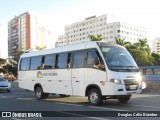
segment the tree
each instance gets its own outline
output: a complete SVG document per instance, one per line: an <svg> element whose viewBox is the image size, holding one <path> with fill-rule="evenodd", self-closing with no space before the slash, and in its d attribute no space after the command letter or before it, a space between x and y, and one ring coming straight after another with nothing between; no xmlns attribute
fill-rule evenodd
<svg viewBox="0 0 160 120"><path fill-rule="evenodd" d="M148 54L150 57L151 51L148 44L147 45L148 40L146 38L144 39L138 39L138 42L134 43L133 45L136 49L141 51L145 51L147 55Z"/></svg>
<svg viewBox="0 0 160 120"><path fill-rule="evenodd" d="M150 55L154 58L155 62L154 65L159 65L160 67L160 54L158 53L153 53Z"/></svg>
<svg viewBox="0 0 160 120"><path fill-rule="evenodd" d="M46 48L46 46L40 47L42 46L36 46L36 50L42 50Z"/></svg>
<svg viewBox="0 0 160 120"><path fill-rule="evenodd" d="M130 49L130 52L136 62L138 66L153 66L154 65L154 61L153 57L149 56L145 54L146 52L145 51L141 51L137 49Z"/></svg>
<svg viewBox="0 0 160 120"><path fill-rule="evenodd" d="M15 55L14 59L18 64L20 57L24 52L25 51L20 51Z"/></svg>
<svg viewBox="0 0 160 120"><path fill-rule="evenodd" d="M6 60L1 58L0 59L0 67L2 63L3 64L4 64Z"/></svg>
<svg viewBox="0 0 160 120"><path fill-rule="evenodd" d="M118 38L114 38L116 39L116 43L125 47L128 48L132 45L131 42L125 41L125 37L124 39Z"/></svg>
<svg viewBox="0 0 160 120"><path fill-rule="evenodd" d="M104 39L101 34L96 34L98 35L88 35L88 39L89 37L91 41L100 41Z"/></svg>

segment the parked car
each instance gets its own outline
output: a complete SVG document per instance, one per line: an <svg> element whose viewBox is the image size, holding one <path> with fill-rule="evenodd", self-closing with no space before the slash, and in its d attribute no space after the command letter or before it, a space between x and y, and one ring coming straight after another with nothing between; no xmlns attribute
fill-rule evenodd
<svg viewBox="0 0 160 120"><path fill-rule="evenodd" d="M0 91L5 91L10 92L11 90L11 83L7 80L2 77L0 77Z"/></svg>

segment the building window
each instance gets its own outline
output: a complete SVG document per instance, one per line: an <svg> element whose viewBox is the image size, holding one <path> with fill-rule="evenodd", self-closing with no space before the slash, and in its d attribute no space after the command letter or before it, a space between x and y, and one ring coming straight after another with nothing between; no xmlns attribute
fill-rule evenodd
<svg viewBox="0 0 160 120"><path fill-rule="evenodd" d="M114 36L110 36L110 39L114 38L112 37Z"/></svg>
<svg viewBox="0 0 160 120"><path fill-rule="evenodd" d="M112 32L114 31L110 31L110 34L114 33Z"/></svg>
<svg viewBox="0 0 160 120"><path fill-rule="evenodd" d="M111 28L113 28L112 24L110 27Z"/></svg>

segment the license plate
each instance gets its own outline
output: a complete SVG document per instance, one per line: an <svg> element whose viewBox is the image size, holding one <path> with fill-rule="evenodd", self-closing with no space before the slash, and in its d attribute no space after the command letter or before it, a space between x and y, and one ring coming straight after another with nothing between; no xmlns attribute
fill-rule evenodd
<svg viewBox="0 0 160 120"><path fill-rule="evenodd" d="M137 87L137 85L131 85L130 88L132 90L136 89Z"/></svg>

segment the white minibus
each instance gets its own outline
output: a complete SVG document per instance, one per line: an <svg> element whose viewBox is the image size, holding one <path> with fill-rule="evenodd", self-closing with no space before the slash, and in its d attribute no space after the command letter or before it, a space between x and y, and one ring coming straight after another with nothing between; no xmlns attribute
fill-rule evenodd
<svg viewBox="0 0 160 120"><path fill-rule="evenodd" d="M116 44L109 44L105 42L87 42L85 43L81 43L79 44L56 48L37 51L28 51L21 55L19 62L18 73L18 77L19 87L33 91L35 91L35 95L37 99L46 99L50 93L55 94L59 94L63 97L71 95L74 96L88 96L89 102L93 105L100 105L103 100L112 99L117 99L121 102L126 102L130 99L132 94L137 93L141 93L142 89L142 79L140 71L136 63L126 48Z"/></svg>

